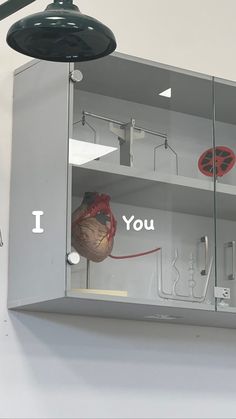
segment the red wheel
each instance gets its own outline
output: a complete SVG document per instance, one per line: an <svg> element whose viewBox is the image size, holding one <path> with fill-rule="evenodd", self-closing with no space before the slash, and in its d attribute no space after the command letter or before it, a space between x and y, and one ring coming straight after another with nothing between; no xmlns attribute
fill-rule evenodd
<svg viewBox="0 0 236 419"><path fill-rule="evenodd" d="M215 149L215 168L217 177L222 177L232 169L236 161L236 157L234 151L229 148L225 146L217 146ZM212 148L205 151L200 157L198 161L198 167L201 172L205 175L211 177L213 176L213 150Z"/></svg>

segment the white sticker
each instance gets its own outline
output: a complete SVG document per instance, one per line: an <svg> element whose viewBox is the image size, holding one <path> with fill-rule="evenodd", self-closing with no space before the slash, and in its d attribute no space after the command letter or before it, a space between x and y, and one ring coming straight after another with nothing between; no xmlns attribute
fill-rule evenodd
<svg viewBox="0 0 236 419"><path fill-rule="evenodd" d="M38 234L42 234L44 231L43 227L42 229L41 226L41 216L45 213L42 211L33 211L32 214L33 215L35 216L35 226L32 230L33 233Z"/></svg>
<svg viewBox="0 0 236 419"><path fill-rule="evenodd" d="M126 225L126 230L129 231L130 231L131 227L132 226L135 231L141 231L143 228L148 231L154 231L155 229L154 225L154 221L153 219L149 220L145 219L146 220L136 219L135 221L135 216L133 215L129 218L128 218L124 215L123 214L122 218ZM134 224L131 224L132 223Z"/></svg>

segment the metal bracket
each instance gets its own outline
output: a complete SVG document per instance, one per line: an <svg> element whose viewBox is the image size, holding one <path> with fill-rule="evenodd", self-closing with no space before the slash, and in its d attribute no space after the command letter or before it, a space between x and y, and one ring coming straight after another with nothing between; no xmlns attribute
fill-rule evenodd
<svg viewBox="0 0 236 419"><path fill-rule="evenodd" d="M133 144L134 140L141 139L145 139L145 132L139 129L135 128L135 119L131 118L129 122L119 127L115 126L114 123L109 122L109 127L111 132L117 136L120 144L120 164L127 166L133 166Z"/></svg>
<svg viewBox="0 0 236 419"><path fill-rule="evenodd" d="M214 287L214 296L215 298L224 299L230 299L230 290L229 288L219 287Z"/></svg>
<svg viewBox="0 0 236 419"><path fill-rule="evenodd" d="M1 230L0 231L0 247L3 247L3 242Z"/></svg>

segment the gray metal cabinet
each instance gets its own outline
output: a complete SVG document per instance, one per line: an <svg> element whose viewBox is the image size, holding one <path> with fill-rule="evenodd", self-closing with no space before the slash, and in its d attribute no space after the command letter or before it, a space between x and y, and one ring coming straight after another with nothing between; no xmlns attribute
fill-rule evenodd
<svg viewBox="0 0 236 419"><path fill-rule="evenodd" d="M236 98L233 84L204 75L198 74L119 54L115 54L104 59L77 65L61 64L39 61L34 61L15 71L14 91L12 161L10 219L9 282L8 304L10 309L17 309L146 320L230 327L236 327L235 257L236 225L236 186L235 157L236 119L231 109ZM96 192L111 196L111 207L118 224L111 256L98 264L82 258L72 261L76 253L71 243L71 220L73 211L78 208L85 192Z"/></svg>

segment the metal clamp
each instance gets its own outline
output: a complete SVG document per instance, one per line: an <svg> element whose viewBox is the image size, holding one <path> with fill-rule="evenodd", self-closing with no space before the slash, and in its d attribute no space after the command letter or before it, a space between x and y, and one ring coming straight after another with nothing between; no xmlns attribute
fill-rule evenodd
<svg viewBox="0 0 236 419"><path fill-rule="evenodd" d="M205 251L205 268L201 270L201 275L203 276L207 276L208 274L209 258L209 241L208 236L204 236L200 238L201 243L204 243Z"/></svg>
<svg viewBox="0 0 236 419"><path fill-rule="evenodd" d="M228 275L227 274L227 279L230 280L235 280L236 278L236 261L235 257L236 243L235 241L230 241L232 242L225 243L224 246L226 248L231 248L232 250L232 273Z"/></svg>

